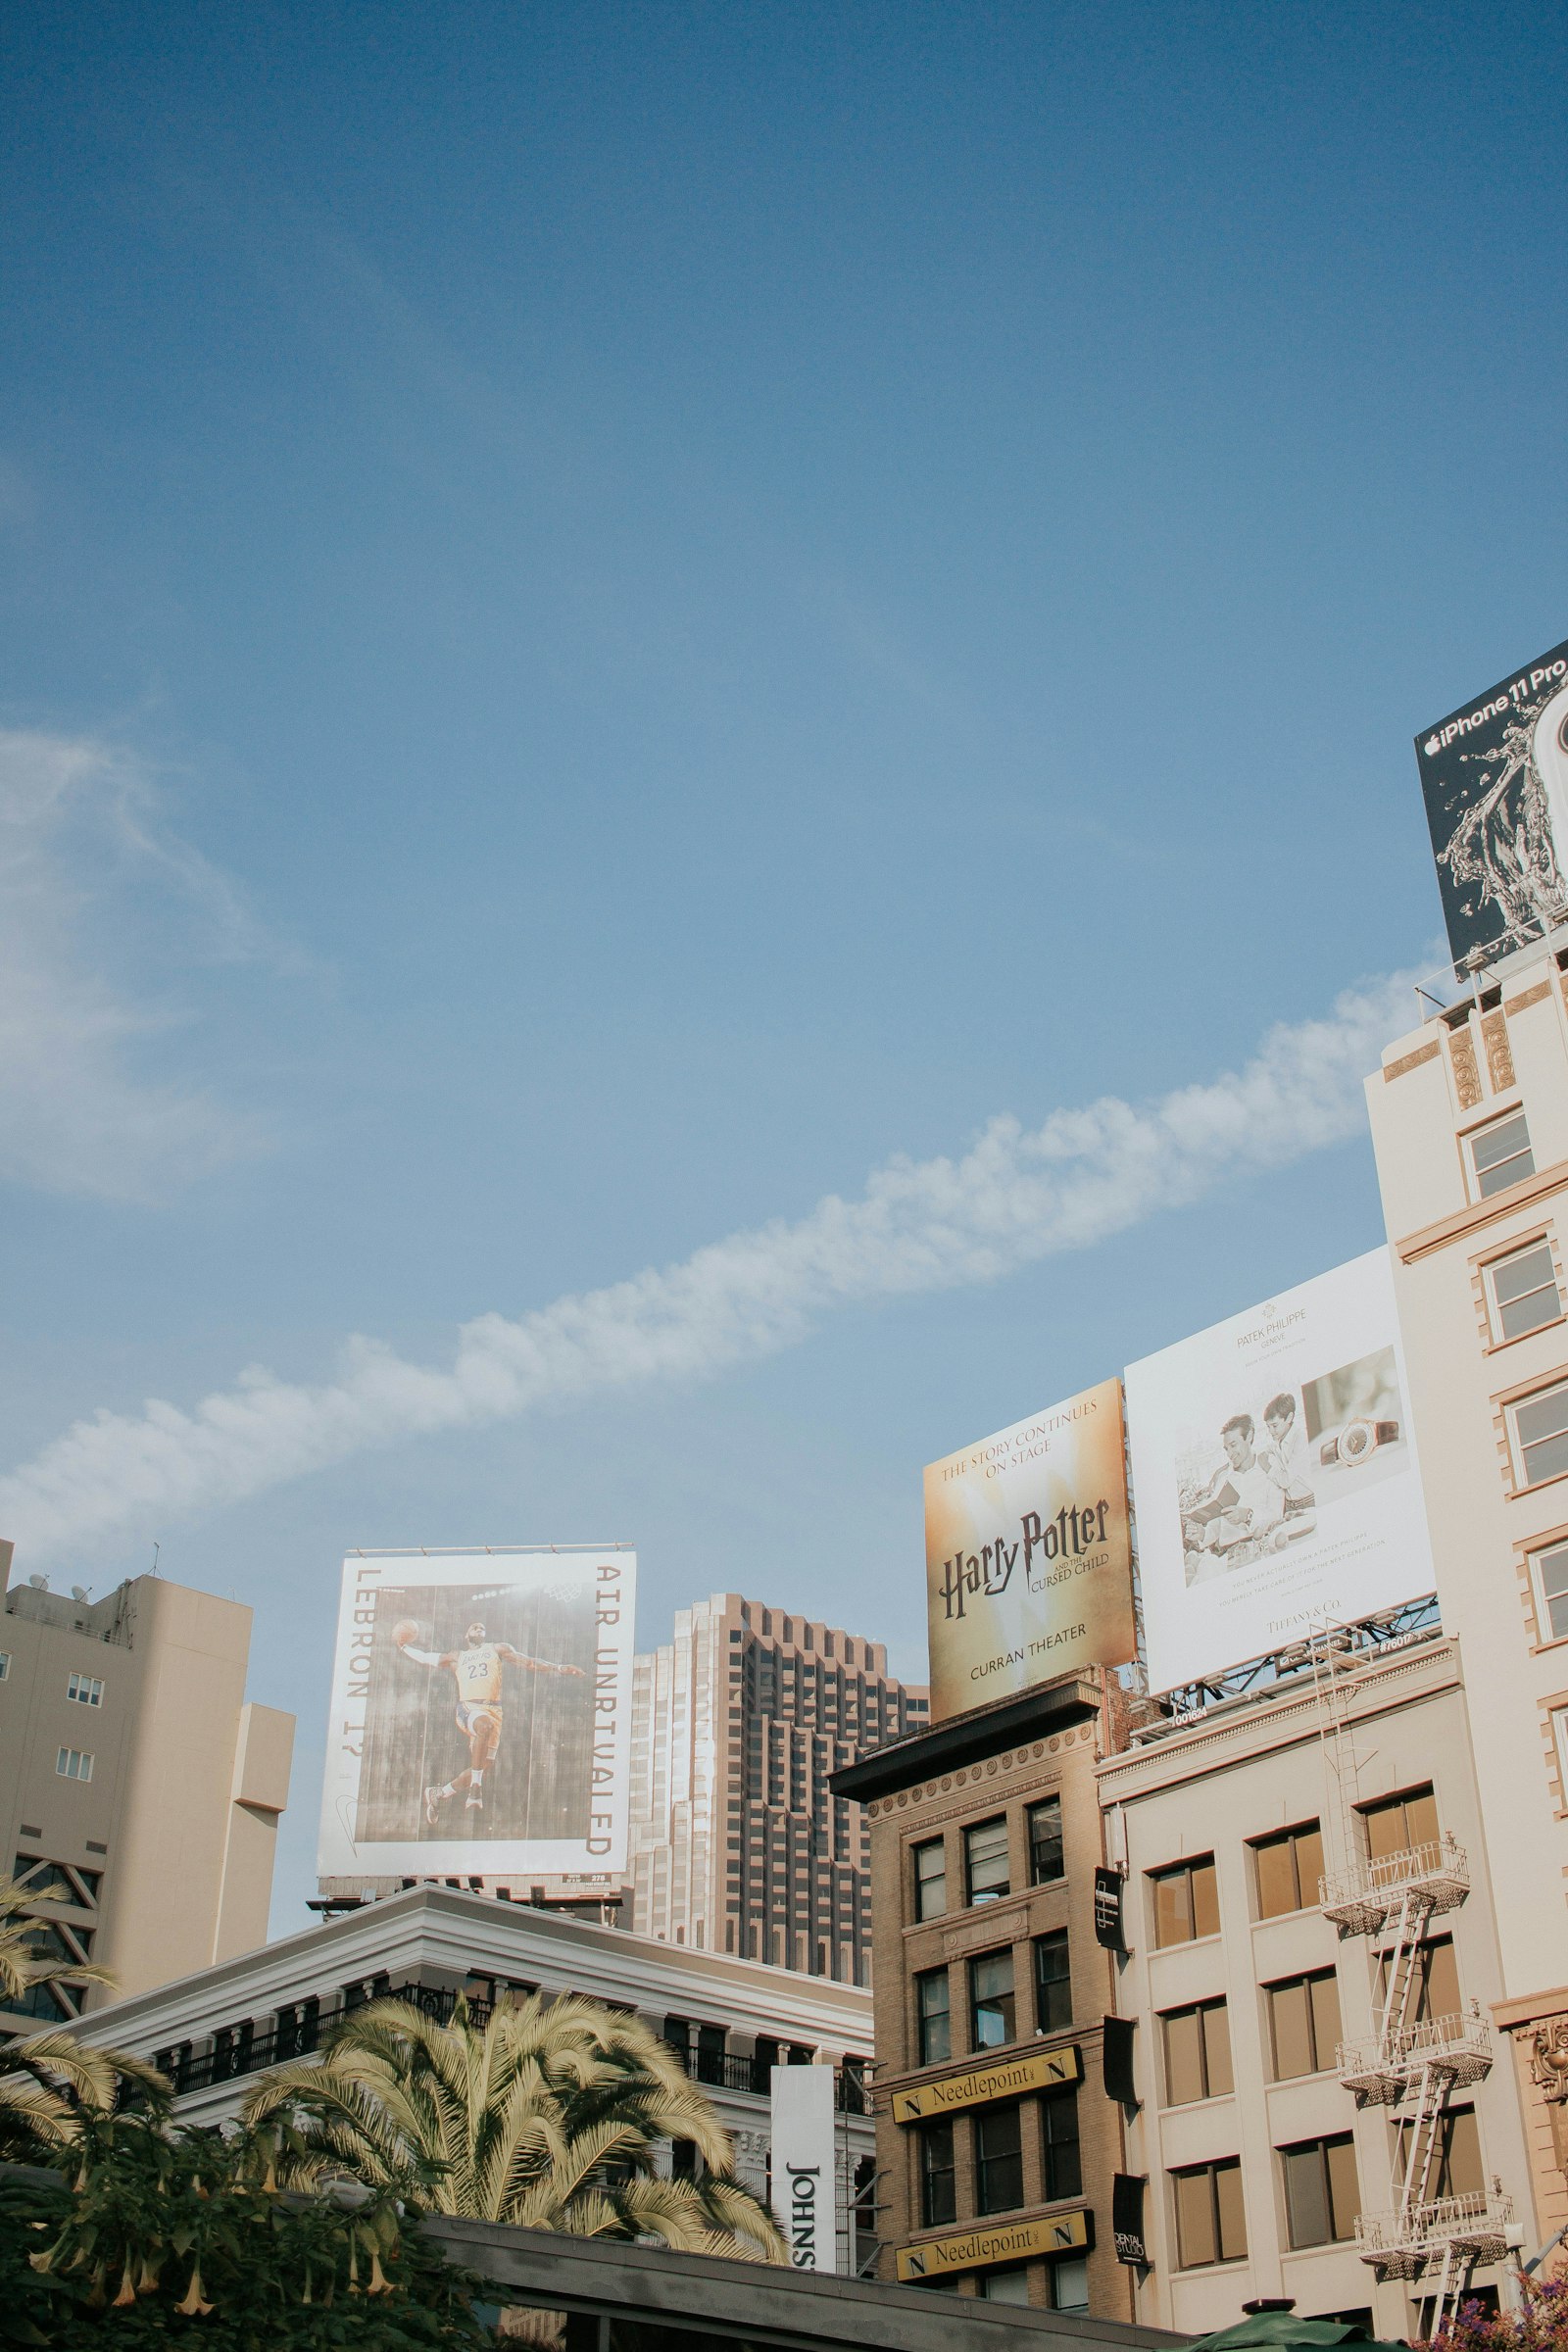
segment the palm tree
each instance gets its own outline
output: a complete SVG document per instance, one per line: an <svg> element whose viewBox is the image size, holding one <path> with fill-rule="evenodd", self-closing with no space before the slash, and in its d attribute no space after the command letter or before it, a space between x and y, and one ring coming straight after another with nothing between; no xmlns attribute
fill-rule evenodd
<svg viewBox="0 0 1568 2352"><path fill-rule="evenodd" d="M108 2115L113 2109L122 2081L131 2081L156 2096L169 2093L169 2083L149 2064L127 2052L85 2044L67 2032L50 2030L28 2036L0 2034L0 2151L14 2158L52 2155L79 2140L82 2114ZM114 1978L102 1968L69 1959L53 1958L38 1950L39 1922L27 1909L36 1896L10 1877L0 1876L0 2011L20 2005L33 1989L67 1981L111 1985Z"/></svg>
<svg viewBox="0 0 1568 2352"><path fill-rule="evenodd" d="M345 2174L378 2189L390 2186L438 2212L581 2235L628 2238L654 2233L678 2248L771 2262L788 2261L786 2244L769 2211L732 2176L732 2145L705 2093L687 2078L680 2060L641 2019L570 1993L549 2001L536 1993L515 2005L498 2005L481 2031L461 1999L450 2025L440 2025L405 2000L371 2002L342 2026L318 2061L293 2061L262 2079L244 2103L246 2125L290 2113L300 2122L303 2152L279 2167L300 2187ZM707 2169L700 2182L658 2176L655 2144L669 2137L693 2142Z"/></svg>

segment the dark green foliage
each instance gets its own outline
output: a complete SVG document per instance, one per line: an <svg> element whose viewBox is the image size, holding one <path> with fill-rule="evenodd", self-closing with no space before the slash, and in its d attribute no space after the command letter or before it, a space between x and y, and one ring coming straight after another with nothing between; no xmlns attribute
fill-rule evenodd
<svg viewBox="0 0 1568 2352"><path fill-rule="evenodd" d="M47 2347L49 2352L129 2352L183 2344L225 2352L464 2352L495 2340L471 2314L470 2298L480 2283L456 2271L400 2214L391 2188L349 2207L326 2195L280 2195L271 2184L279 2135L271 2131L229 2137L170 2129L159 2117L124 2115L88 2124L65 2186L46 2186L0 2174L0 2346Z"/></svg>

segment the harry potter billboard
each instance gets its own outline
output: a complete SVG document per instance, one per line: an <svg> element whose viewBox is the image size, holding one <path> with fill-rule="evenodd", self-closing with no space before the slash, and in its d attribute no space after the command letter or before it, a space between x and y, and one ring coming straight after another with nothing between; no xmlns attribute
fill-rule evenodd
<svg viewBox="0 0 1568 2352"><path fill-rule="evenodd" d="M924 1474L932 1721L942 1720L1092 1663L1122 1664L1136 1655L1131 1539L1120 1382L1113 1379L928 1466Z"/></svg>
<svg viewBox="0 0 1568 2352"><path fill-rule="evenodd" d="M1568 643L1563 643L1416 737L1416 749L1451 955L1460 972L1498 958L1568 920Z"/></svg>

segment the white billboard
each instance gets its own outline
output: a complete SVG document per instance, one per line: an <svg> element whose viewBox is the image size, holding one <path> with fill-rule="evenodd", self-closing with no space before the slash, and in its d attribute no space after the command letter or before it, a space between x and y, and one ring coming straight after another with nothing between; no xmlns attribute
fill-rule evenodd
<svg viewBox="0 0 1568 2352"><path fill-rule="evenodd" d="M838 2267L837 2196L835 2151L834 2070L828 2066L797 2065L771 2068L770 2159L771 2193L775 2216L789 2243L792 2267L831 2273Z"/></svg>
<svg viewBox="0 0 1568 2352"><path fill-rule="evenodd" d="M1435 1583L1412 1434L1388 1252L1382 1248L1129 1367L1124 1377L1151 1689L1169 1690L1275 1649L1324 1626L1351 1621L1432 1591Z"/></svg>
<svg viewBox="0 0 1568 2352"><path fill-rule="evenodd" d="M610 1548L357 1552L344 1562L318 1864L322 1879L364 1876L618 1876L626 1860L636 1554Z"/></svg>

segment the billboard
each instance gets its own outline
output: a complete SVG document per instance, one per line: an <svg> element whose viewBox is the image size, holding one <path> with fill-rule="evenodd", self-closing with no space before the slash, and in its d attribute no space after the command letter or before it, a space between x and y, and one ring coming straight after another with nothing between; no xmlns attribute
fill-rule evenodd
<svg viewBox="0 0 1568 2352"><path fill-rule="evenodd" d="M1416 738L1416 749L1451 955L1459 972L1499 957L1568 919L1568 643L1563 643Z"/></svg>
<svg viewBox="0 0 1568 2352"><path fill-rule="evenodd" d="M936 1722L1091 1663L1122 1664L1137 1652L1121 1386L1112 1379L925 1468L924 1485L932 1721Z"/></svg>
<svg viewBox="0 0 1568 2352"><path fill-rule="evenodd" d="M626 1859L636 1562L632 1551L609 1548L355 1553L344 1562L318 1862L321 1877L618 1875Z"/></svg>
<svg viewBox="0 0 1568 2352"><path fill-rule="evenodd" d="M1126 1389L1150 1688L1168 1690L1287 1644L1327 1624L1348 1622L1433 1591L1435 1583L1413 1441L1388 1252L1382 1248L1127 1368Z"/></svg>

